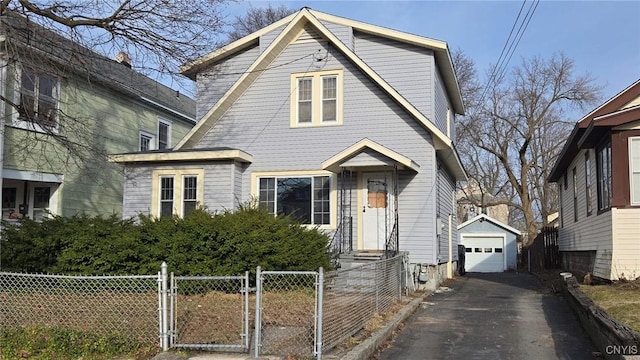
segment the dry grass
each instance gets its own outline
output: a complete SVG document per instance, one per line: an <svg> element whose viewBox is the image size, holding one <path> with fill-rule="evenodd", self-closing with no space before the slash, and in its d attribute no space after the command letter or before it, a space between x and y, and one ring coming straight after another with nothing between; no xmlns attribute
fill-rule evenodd
<svg viewBox="0 0 640 360"><path fill-rule="evenodd" d="M597 285L593 286L581 285L580 289L615 319L625 324L636 331L640 333L640 280L631 281L617 282L610 285Z"/></svg>

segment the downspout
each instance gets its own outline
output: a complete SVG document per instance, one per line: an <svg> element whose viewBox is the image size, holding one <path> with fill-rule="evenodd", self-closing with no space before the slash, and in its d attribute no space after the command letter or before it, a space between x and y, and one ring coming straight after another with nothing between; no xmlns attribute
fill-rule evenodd
<svg viewBox="0 0 640 360"><path fill-rule="evenodd" d="M453 241L452 236L452 221L453 215L449 213L448 218L448 252L447 273L447 278L449 279L453 278L453 263L452 265L453 258L453 254L452 245Z"/></svg>

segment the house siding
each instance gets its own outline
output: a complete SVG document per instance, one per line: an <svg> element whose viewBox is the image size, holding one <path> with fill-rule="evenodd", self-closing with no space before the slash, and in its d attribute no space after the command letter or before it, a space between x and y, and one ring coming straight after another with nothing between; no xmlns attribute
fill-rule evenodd
<svg viewBox="0 0 640 360"><path fill-rule="evenodd" d="M351 50L353 51L355 46L354 41L353 29L349 26L342 25L327 21L321 21L322 25L323 25L334 35Z"/></svg>
<svg viewBox="0 0 640 360"><path fill-rule="evenodd" d="M283 25L267 33L260 36L259 43L259 52L261 53L265 51L272 43L279 34L283 31L286 26L287 25Z"/></svg>
<svg viewBox="0 0 640 360"><path fill-rule="evenodd" d="M437 198L437 216L442 221L443 227L439 240L439 246L438 263L448 262L449 257L449 215L454 213L455 182L449 174L445 170L443 166L439 163L438 167ZM457 234L457 224L452 217L451 231L453 260L457 260L457 245L458 241Z"/></svg>
<svg viewBox="0 0 640 360"><path fill-rule="evenodd" d="M123 198L124 205L123 218L132 218L138 216L139 214L150 215L151 211L151 203L152 199L150 195L152 187L152 172L154 168L151 164L150 166L129 166L125 168L125 184Z"/></svg>
<svg viewBox="0 0 640 360"><path fill-rule="evenodd" d="M623 277L627 279L634 279L640 277L640 242L639 240L640 226L637 221L640 219L640 208L617 209L612 209L613 246L613 250L611 276L611 280L616 280Z"/></svg>
<svg viewBox="0 0 640 360"><path fill-rule="evenodd" d="M608 260L610 259L613 248L612 239L612 220L611 211L598 213L596 199L596 163L593 152L590 150L593 196L592 202L593 210L591 215L587 216L586 205L586 192L584 158L586 150L581 150L567 169L566 176L568 176L567 187L562 189L562 199L563 217L562 226L559 230L559 251L564 252L596 251L593 274L600 277L608 278L611 271ZM578 221L574 221L573 184L572 170L575 166L577 174L577 197L578 201L577 212ZM562 178L557 186L564 186Z"/></svg>
<svg viewBox="0 0 640 360"><path fill-rule="evenodd" d="M452 115L453 111L448 111L451 107L447 97L446 92L442 78L438 71L435 71L434 83L435 95L435 112L433 116L433 121L438 129L453 139L455 135L452 131L454 121L453 116L450 120L450 129L447 128L447 111Z"/></svg>
<svg viewBox="0 0 640 360"><path fill-rule="evenodd" d="M256 45L241 52L210 67L197 75L196 81L197 96L198 100L196 106L196 118L199 122L208 112L227 92L257 58L260 54L260 48Z"/></svg>
<svg viewBox="0 0 640 360"><path fill-rule="evenodd" d="M434 82L435 64L433 52L430 50L365 33L355 32L355 52L365 62L401 95L425 116L433 122L434 112Z"/></svg>
<svg viewBox="0 0 640 360"><path fill-rule="evenodd" d="M249 177L252 172L294 170L321 170L321 163L365 137L414 160L422 168L418 174L400 174L400 224L401 247L413 249L410 255L412 262L432 262L435 258L433 251L434 238L435 184L434 168L435 152L430 134L414 119L410 117L394 102L340 54L333 51L324 67L308 58L297 60L306 55L329 50L325 41L308 41L293 44L286 48L271 65L271 69L263 73L195 147L225 146L242 149L254 156L253 163L248 166L243 179L242 193L246 196L251 193ZM290 74L333 69L342 69L344 90L343 125L303 128L290 128L290 109L291 96Z"/></svg>

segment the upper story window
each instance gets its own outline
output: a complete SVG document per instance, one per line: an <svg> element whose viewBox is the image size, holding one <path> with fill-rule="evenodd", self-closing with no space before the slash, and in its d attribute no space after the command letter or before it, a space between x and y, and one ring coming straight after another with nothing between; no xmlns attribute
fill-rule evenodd
<svg viewBox="0 0 640 360"><path fill-rule="evenodd" d="M158 120L157 143L157 149L166 149L171 147L171 123L167 121L163 120Z"/></svg>
<svg viewBox="0 0 640 360"><path fill-rule="evenodd" d="M153 150L154 148L155 136L152 134L147 132L141 131L139 135L139 151L146 151Z"/></svg>
<svg viewBox="0 0 640 360"><path fill-rule="evenodd" d="M629 137L629 157L630 179L630 189L631 205L640 205L640 137Z"/></svg>
<svg viewBox="0 0 640 360"><path fill-rule="evenodd" d="M334 125L338 125L342 124L342 70L316 72L291 74L291 92L292 96L291 107L291 126L296 127Z"/></svg>
<svg viewBox="0 0 640 360"><path fill-rule="evenodd" d="M57 78L51 75L39 72L27 67L22 67L19 72L19 116L18 121L15 125L37 131L53 130L57 130L58 125L59 91L59 82Z"/></svg>
<svg viewBox="0 0 640 360"><path fill-rule="evenodd" d="M597 155L596 159L597 165L597 182L598 210L605 210L610 208L611 204L612 178L611 180L611 143L608 142L597 149Z"/></svg>
<svg viewBox="0 0 640 360"><path fill-rule="evenodd" d="M578 193L577 180L578 179L577 175L577 171L575 167L574 167L572 171L573 185L573 203L574 217L574 221L578 221L578 202L577 197Z"/></svg>

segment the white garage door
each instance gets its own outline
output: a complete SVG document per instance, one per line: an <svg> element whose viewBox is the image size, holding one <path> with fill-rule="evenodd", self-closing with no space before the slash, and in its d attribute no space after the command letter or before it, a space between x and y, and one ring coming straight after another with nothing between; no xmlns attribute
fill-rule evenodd
<svg viewBox="0 0 640 360"><path fill-rule="evenodd" d="M468 272L504 272L504 252L503 237L463 237L461 243L466 247L465 260L465 270Z"/></svg>

